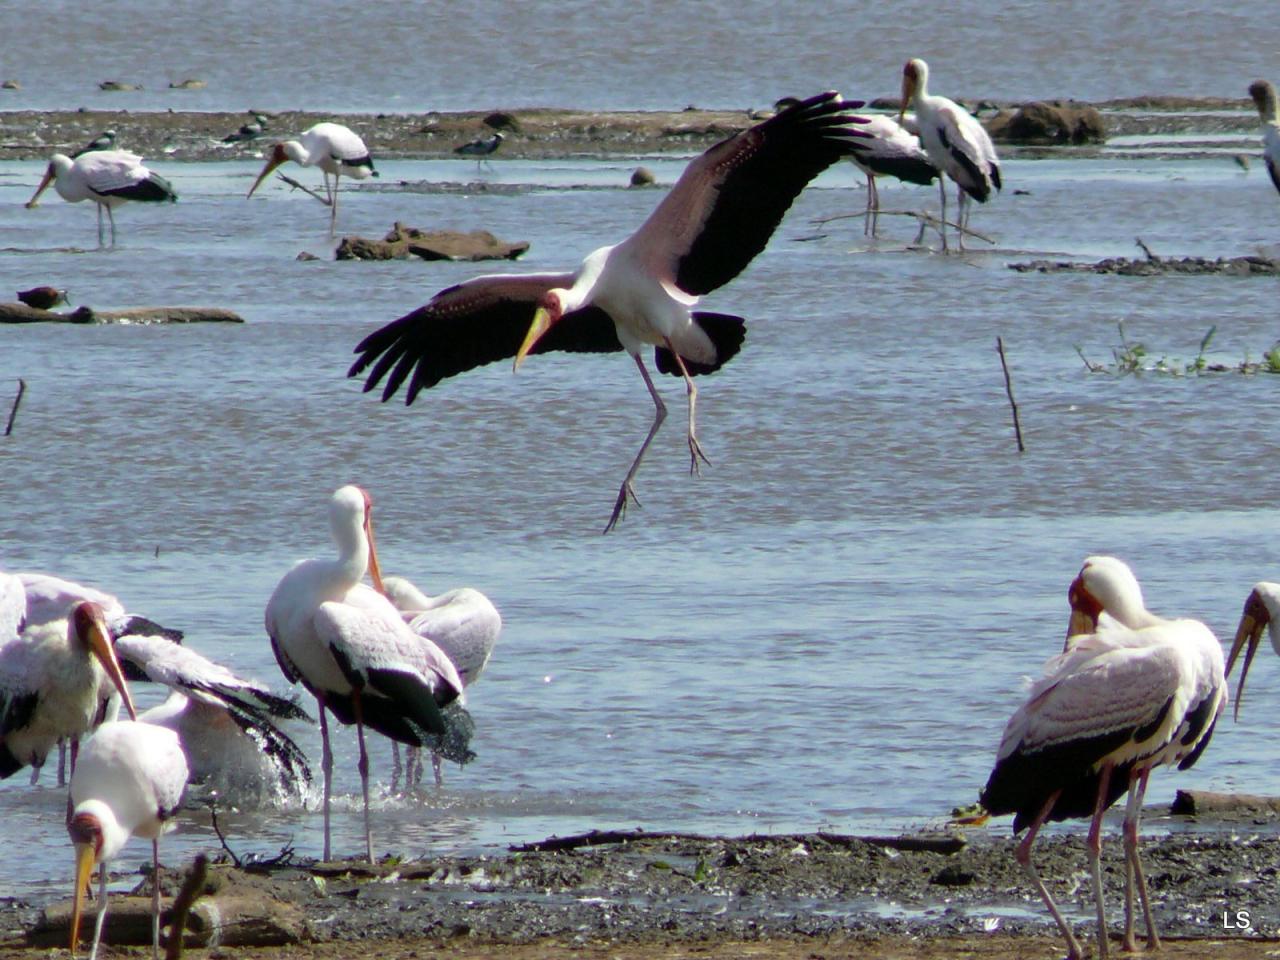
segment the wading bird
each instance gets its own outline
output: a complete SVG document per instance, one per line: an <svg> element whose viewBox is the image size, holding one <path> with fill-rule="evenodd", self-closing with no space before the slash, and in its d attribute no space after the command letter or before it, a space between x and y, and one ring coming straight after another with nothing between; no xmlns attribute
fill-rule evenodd
<svg viewBox="0 0 1280 960"><path fill-rule="evenodd" d="M292 700L274 694L262 684L242 678L193 650L160 636L128 635L117 638L114 649L128 681L160 683L173 691L167 701L142 713L140 720L172 729L178 734L188 763L190 782L204 785L224 797L230 794L236 804L304 795L311 782L311 772L302 749L275 724L290 720L311 721L311 717Z"/></svg>
<svg viewBox="0 0 1280 960"><path fill-rule="evenodd" d="M1014 813L1014 833L1028 829L1015 854L1065 937L1072 960L1083 958L1081 947L1030 860L1032 844L1045 821L1092 816L1087 842L1096 906L1100 956L1107 957L1108 945L1099 856L1103 812L1129 790L1123 829L1126 869L1126 913L1123 948L1134 951L1133 890L1136 882L1152 950L1159 946L1138 851L1138 833L1142 802L1149 776L1156 766L1177 764L1180 770L1192 766L1204 750L1227 699L1221 647L1206 625L1191 619L1166 620L1147 611L1136 579L1126 565L1112 557L1089 557L1070 587L1071 623L1065 652L1047 662L1042 676L1032 684L1027 699L1006 725L993 770L980 798L991 814Z"/></svg>
<svg viewBox="0 0 1280 960"><path fill-rule="evenodd" d="M938 175L938 170L922 146L918 136L910 130L914 120L908 117L902 125L889 116L868 114L866 126L860 128L869 134L865 149L857 152L850 159L866 175L868 192L864 234L876 235L879 209L879 198L876 180L877 176L891 176L906 182L928 186Z"/></svg>
<svg viewBox="0 0 1280 960"><path fill-rule="evenodd" d="M370 391L386 378L381 400L389 400L407 379L406 404L443 379L487 363L513 357L517 369L527 354L546 351L605 352L624 350L632 356L655 407L654 420L621 485L605 533L615 525L634 496L633 481L645 453L666 416L666 408L644 364L641 351L654 346L658 371L684 378L688 400L687 440L693 473L706 458L695 435L695 375L716 371L739 351L746 327L741 317L693 311L700 297L734 279L764 247L797 195L814 177L866 141L857 127L864 120L848 112L862 105L830 92L800 102L714 146L689 164L679 180L641 227L621 243L593 251L574 273L481 276L440 291L428 304L370 334L358 346L349 377L369 371L363 388Z"/></svg>
<svg viewBox="0 0 1280 960"><path fill-rule="evenodd" d="M504 139L504 135L500 132L495 132L492 136L485 138L478 138L467 143L454 148L453 153L464 156L474 156L477 160L477 168L489 156L497 151Z"/></svg>
<svg viewBox="0 0 1280 960"><path fill-rule="evenodd" d="M85 890L95 865L99 866L98 909L90 960L96 958L107 907L106 864L117 855L132 835L153 841L152 902L153 958L159 956L160 895L159 836L172 827L171 819L179 806L187 778L187 763L175 732L146 723L122 721L103 724L86 743L70 783L71 814L66 825L75 850L76 872L70 951L76 954Z"/></svg>
<svg viewBox="0 0 1280 960"><path fill-rule="evenodd" d="M73 159L63 154L54 154L35 193L25 205L29 209L38 206L38 199L52 182L61 198L72 203L91 199L97 206L99 247L105 244L103 216L104 209L110 226L111 246L116 239L113 208L129 201L154 203L176 201L178 196L169 182L143 165L142 158L130 152L119 150L102 150L84 153Z"/></svg>
<svg viewBox="0 0 1280 960"><path fill-rule="evenodd" d="M377 175L368 149L360 136L346 126L330 122L322 122L307 129L295 140L279 142L274 145L266 163L246 196L251 197L263 180L280 165L292 160L302 166L318 166L322 172L325 190L325 198L313 193L331 208L330 233L335 229L338 200L339 180L342 174L359 181Z"/></svg>
<svg viewBox="0 0 1280 960"><path fill-rule="evenodd" d="M1258 110L1263 127L1263 150L1264 162L1274 186L1280 192L1280 111L1275 88L1271 82L1264 80L1256 80L1249 86L1249 93Z"/></svg>
<svg viewBox="0 0 1280 960"><path fill-rule="evenodd" d="M388 576L382 579L384 592L414 632L439 647L454 665L463 684L468 689L478 680L489 660L502 630L501 615L486 595L470 587L457 588L435 597L425 595L411 582L401 577ZM447 738L439 738L431 747L433 773L437 788L443 784L442 758L464 763L473 758L465 743L448 742ZM405 783L410 786L420 781L423 771L418 748L409 747ZM393 755L396 774L401 770L398 745L393 740ZM465 722L460 717L450 724L451 732Z"/></svg>
<svg viewBox="0 0 1280 960"><path fill-rule="evenodd" d="M115 130L109 129L103 131L97 136L70 156L73 160L86 153L97 151L111 150L115 149L117 135Z"/></svg>
<svg viewBox="0 0 1280 960"><path fill-rule="evenodd" d="M131 718L137 718L123 674L114 652L111 636L101 608L91 601L83 601L70 610L66 619L30 626L16 639L0 647L0 778L6 778L28 765L41 766L49 751L64 737L70 741L73 773L77 760L77 743L100 718L101 702L108 683L118 691Z"/></svg>
<svg viewBox="0 0 1280 960"><path fill-rule="evenodd" d="M316 697L320 721L324 791L324 857L330 859L330 808L332 761L325 711L332 711L341 723L356 725L364 806L366 855L372 861L365 725L403 743L422 747L433 734L446 734L448 725L440 709L463 695L463 685L454 666L439 649L414 633L381 591L381 578L372 531L372 500L360 487L344 486L330 498L329 525L340 554L334 559L308 559L297 564L280 580L267 605L264 623L281 670L290 682L300 682ZM361 582L368 571L377 590Z"/></svg>
<svg viewBox="0 0 1280 960"><path fill-rule="evenodd" d="M1280 655L1280 584L1265 581L1256 583L1245 603L1227 662L1226 672L1228 677L1242 649L1246 651L1237 688L1235 707L1235 716L1237 720L1242 701L1246 677L1260 643L1263 629L1267 629L1273 649Z"/></svg>
<svg viewBox="0 0 1280 960"><path fill-rule="evenodd" d="M20 302L35 309L49 310L61 303L69 303L66 289L60 290L51 286L37 286L26 290L18 291L17 296Z"/></svg>
<svg viewBox="0 0 1280 960"><path fill-rule="evenodd" d="M992 193L1001 189L1001 172L994 146L985 129L970 113L951 100L928 92L928 66L921 58L909 60L903 70L902 96L899 123L903 120L906 110L914 104L921 143L936 168L942 171L956 183L959 209L957 224L962 228L967 224L967 197L985 203ZM942 212L942 245L946 249L946 200L945 177L939 177ZM964 234L962 229L958 233L960 250L964 250Z"/></svg>

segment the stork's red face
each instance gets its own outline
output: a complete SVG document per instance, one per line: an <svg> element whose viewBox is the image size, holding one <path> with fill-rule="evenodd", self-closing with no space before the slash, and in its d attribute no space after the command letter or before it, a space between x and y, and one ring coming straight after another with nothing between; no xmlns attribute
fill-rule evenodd
<svg viewBox="0 0 1280 960"><path fill-rule="evenodd" d="M92 656L98 659L107 675L119 692L130 719L137 720L137 714L128 689L126 680L114 652L114 645L101 606L91 601L83 601L74 607L71 618L71 630Z"/></svg>
<svg viewBox="0 0 1280 960"><path fill-rule="evenodd" d="M252 186L245 198L251 197L261 183L278 167L289 159L282 143L276 143L264 167Z"/></svg>
<svg viewBox="0 0 1280 960"><path fill-rule="evenodd" d="M1247 648L1237 689L1234 715L1238 720L1238 714L1242 700L1245 681L1254 656L1259 646L1263 630L1271 622L1271 612L1256 589L1251 593L1246 601L1227 662L1226 674L1228 677L1241 650Z"/></svg>
<svg viewBox="0 0 1280 960"><path fill-rule="evenodd" d="M51 161L47 168L43 178L36 191L24 206L28 209L32 209L38 206L38 199L42 194L56 178L56 170L54 165Z"/></svg>
<svg viewBox="0 0 1280 960"><path fill-rule="evenodd" d="M525 357L535 345L563 316L563 303L558 292L553 290L547 292L541 299L525 338L515 356L513 371L518 369Z"/></svg>
<svg viewBox="0 0 1280 960"><path fill-rule="evenodd" d="M1067 637L1096 632L1098 620L1103 610L1102 604L1089 592L1084 583L1083 570L1072 583L1068 591L1068 599L1071 610Z"/></svg>

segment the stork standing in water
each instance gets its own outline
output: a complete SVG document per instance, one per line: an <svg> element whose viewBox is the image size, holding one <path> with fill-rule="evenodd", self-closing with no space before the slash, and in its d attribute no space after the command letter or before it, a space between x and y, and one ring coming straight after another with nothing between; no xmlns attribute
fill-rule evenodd
<svg viewBox="0 0 1280 960"><path fill-rule="evenodd" d="M111 636L101 607L89 600L75 605L66 618L30 627L0 649L0 778L9 777L27 765L40 766L51 749L64 737L72 743L71 762L74 773L78 740L90 730L100 715L102 693L108 684L115 686L131 718L137 716L112 645Z"/></svg>
<svg viewBox="0 0 1280 960"><path fill-rule="evenodd" d="M335 232L340 177L344 175L357 181L378 176L368 149L361 137L346 126L330 122L322 122L307 129L297 139L280 142L274 145L266 163L246 196L251 197L263 180L282 164L292 161L302 166L318 166L322 171L326 197L321 198L331 209L330 234Z"/></svg>
<svg viewBox="0 0 1280 960"><path fill-rule="evenodd" d="M322 740L322 770L324 781L324 857L330 859L330 810L332 759L325 711L331 711L343 723L356 725L364 809L366 856L373 860L369 815L368 758L364 736L365 725L403 743L420 746L429 742L430 735L448 731L440 709L463 696L464 686L450 660L434 645L414 633L381 591L381 578L372 531L372 500L360 487L344 486L330 500L330 529L340 552L336 559L309 559L296 564L280 581L266 606L265 623L277 661L288 680L302 683L317 699ZM361 583L367 571L376 590Z"/></svg>
<svg viewBox="0 0 1280 960"><path fill-rule="evenodd" d="M1258 110L1263 127L1263 151L1264 161L1270 177L1277 190L1280 191L1280 109L1275 88L1271 82L1264 80L1256 80L1249 86L1249 93Z"/></svg>
<svg viewBox="0 0 1280 960"><path fill-rule="evenodd" d="M880 176L892 176L902 181L926 186L939 176L939 171L921 144L918 135L910 129L915 126L914 117L905 117L901 124L890 117L882 115L868 115L866 124L862 129L870 135L865 148L851 157L852 161L866 176L868 193L864 234L876 236L880 205L876 179Z"/></svg>
<svg viewBox="0 0 1280 960"><path fill-rule="evenodd" d="M110 226L111 246L115 245L116 236L113 208L129 201L150 203L175 202L178 196L169 182L143 165L141 157L124 150L96 150L80 154L74 159L60 153L54 154L35 193L25 205L29 209L37 207L39 198L52 182L61 198L72 203L91 199L97 206L99 247L105 245L103 214L105 209Z"/></svg>
<svg viewBox="0 0 1280 960"><path fill-rule="evenodd" d="M1227 699L1221 647L1206 625L1190 619L1166 620L1147 611L1136 579L1126 565L1112 557L1089 557L1068 592L1072 613L1066 650L1050 662L1006 727L981 802L993 814L1014 813L1014 832L1028 831L1015 853L1067 941L1071 960L1082 959L1082 949L1031 862L1031 846L1045 821L1092 816L1087 845L1093 881L1100 957L1107 957L1108 938L1101 882L1101 822L1104 811L1129 790L1123 830L1126 866L1126 912L1123 948L1134 951L1133 894L1135 883L1142 905L1151 950L1160 947L1138 851L1138 832L1142 802L1149 776L1156 766L1177 764L1180 770L1192 766L1204 750Z"/></svg>
<svg viewBox="0 0 1280 960"><path fill-rule="evenodd" d="M916 57L904 66L899 123L903 120L906 110L914 104L921 143L935 167L947 176L939 178L943 249L947 250L945 177L949 177L957 184L959 239L960 250L964 249L963 229L967 224L967 197L985 203L992 193L1001 189L1001 171L993 143L983 126L967 111L950 99L930 94L927 87L929 71L926 62Z"/></svg>
<svg viewBox="0 0 1280 960"><path fill-rule="evenodd" d="M861 105L829 92L800 102L713 147L691 162L675 185L641 227L623 242L595 250L574 273L481 276L438 292L428 304L370 334L358 346L349 377L367 373L364 390L372 390L386 378L381 400L389 400L407 379L406 404L444 378L511 356L517 369L527 354L546 351L605 352L624 350L633 358L655 407L654 420L621 485L605 533L613 528L634 496L633 481L645 453L666 416L666 408L644 364L641 351L654 346L657 370L683 378L688 398L688 444L691 474L707 461L695 432L696 375L714 372L739 351L746 327L741 317L693 311L700 297L731 281L761 252L797 195L818 174L859 147L867 137L856 128L866 121L849 112Z"/></svg>
<svg viewBox="0 0 1280 960"><path fill-rule="evenodd" d="M123 721L103 724L86 743L70 783L71 814L66 825L75 849L76 871L70 949L73 956L77 950L85 890L95 864L99 866L98 912L89 960L96 958L107 907L107 863L113 859L132 835L153 841L152 901L153 957L159 957L160 894L159 835L172 828L171 819L179 807L189 768L175 732L146 723Z"/></svg>

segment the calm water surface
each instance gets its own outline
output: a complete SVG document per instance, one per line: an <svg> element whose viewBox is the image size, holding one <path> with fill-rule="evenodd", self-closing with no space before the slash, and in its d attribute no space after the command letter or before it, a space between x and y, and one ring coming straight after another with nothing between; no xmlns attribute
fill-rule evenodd
<svg viewBox="0 0 1280 960"><path fill-rule="evenodd" d="M1275 377L1090 376L1077 353L1108 362L1123 330L1154 356L1189 362L1211 325L1210 360L1257 359L1276 342L1275 281L1018 275L1004 264L1037 256L1130 256L1137 236L1163 255L1276 252L1280 204L1260 168L1244 175L1227 159L1009 160L1005 194L973 217L998 245L962 259L905 250L914 227L888 219L881 243L868 244L856 219L816 225L817 217L862 209L861 181L850 168L831 171L801 198L762 257L706 305L750 319L744 352L701 388L699 435L714 465L690 479L682 432L683 391L674 379L661 384L674 412L638 479L642 507L601 538L617 484L651 419L648 398L625 357L535 357L516 376L500 364L443 384L411 407L379 404L343 376L356 340L477 269L465 264L297 262L300 250L328 256L327 212L276 186L245 202L254 164L176 165L166 170L183 197L174 208L122 210L118 249L94 251L94 211L53 199L25 211L41 165L0 162L0 291L52 281L92 307L185 303L232 307L247 318L244 327L0 327L0 413L21 376L29 384L12 437L0 439L0 566L51 570L113 590L135 609L187 630L189 644L241 671L283 686L262 629L262 609L276 581L297 558L328 554L326 498L341 483L359 482L374 494L383 565L434 592L467 583L490 594L507 626L485 678L470 692L479 760L420 798L388 797L389 749L375 747L375 848L407 854L479 849L595 827L747 831L893 831L935 823L976 796L1025 677L1061 645L1067 585L1086 554L1112 551L1132 563L1156 611L1197 615L1227 639L1252 582L1280 574L1272 539L1280 481L1271 462ZM394 219L532 241L520 270L559 269L635 228L661 194L622 189L632 162L503 163L478 174L473 163L386 162L380 184L351 192L341 213L343 231L380 235ZM625 64L603 89L575 85L584 64L556 68L554 36L518 69L533 88L500 81L527 50L507 48L489 80L394 94L360 63L311 62L358 78L342 96L331 77L306 84L283 68L302 59L291 44L272 44L277 18L245 16L231 46L172 15L219 56L189 63L108 30L94 36L112 64L139 63L138 77L220 76L276 61L279 103L392 109L561 100L600 106L771 100L778 90L823 83L785 73L788 58L762 56L759 91L663 71L661 63ZM46 778L34 791L19 777L0 785L0 895L63 892L69 874L61 795ZM1241 723L1225 722L1198 768L1153 782L1151 801L1168 801L1175 786L1280 793L1273 738L1280 670L1264 655ZM1134 59L1135 79L1067 64L1062 77L1031 47L968 74L967 87L1009 95L1174 89L1159 53ZM319 814L297 808L224 817L239 852L319 854ZM886 25L876 45L857 40L868 19L850 14L849 49L824 54L861 71L859 47L891 48L877 75L930 48L910 18ZM354 735L339 735L337 851L360 849ZM444 51L448 29L464 31L478 57L493 49L478 3L424 31ZM995 342L1005 341L1029 449L1016 453ZM214 844L204 813L185 816L167 860ZM18 95L79 104L64 75L41 75ZM725 37L743 29L768 52L774 18L728 14ZM886 187L887 208L936 206L934 191ZM1199 76L1200 92L1235 93L1256 70L1244 62L1237 77ZM475 181L470 193L408 192L399 183ZM1233 37L1225 16L1196 63L1227 71L1213 44ZM373 3L360 16L371 26L405 8ZM82 88L99 49L80 38ZM683 161L647 161L670 184ZM318 757L318 735L305 727L292 731ZM335 29L331 17L308 15L307 30ZM651 83L628 86L627 69L643 70Z"/></svg>

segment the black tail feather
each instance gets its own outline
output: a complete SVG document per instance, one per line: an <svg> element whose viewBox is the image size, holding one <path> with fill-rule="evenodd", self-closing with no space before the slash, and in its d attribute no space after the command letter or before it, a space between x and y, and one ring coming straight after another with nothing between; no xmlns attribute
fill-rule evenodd
<svg viewBox="0 0 1280 960"><path fill-rule="evenodd" d="M706 364L684 359L685 366L691 377L715 372L738 353L745 339L745 320L740 317L716 313L696 312L692 316L694 321L711 340L716 350L717 357L714 363ZM660 373L680 376L680 370L671 351L659 346L655 351L655 364Z"/></svg>

